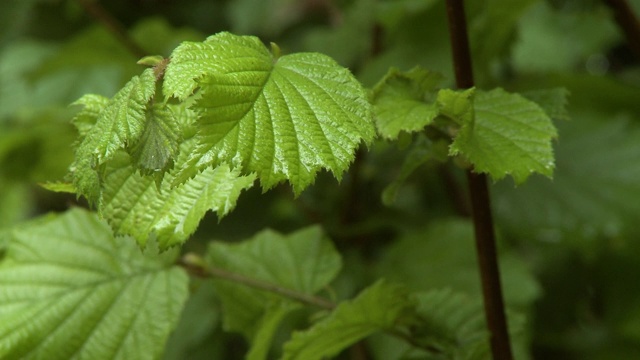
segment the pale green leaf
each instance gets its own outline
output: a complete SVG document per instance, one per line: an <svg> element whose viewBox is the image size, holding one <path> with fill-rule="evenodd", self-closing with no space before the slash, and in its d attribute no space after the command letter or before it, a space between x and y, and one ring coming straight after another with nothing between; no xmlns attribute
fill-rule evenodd
<svg viewBox="0 0 640 360"><path fill-rule="evenodd" d="M377 129L381 135L390 139L396 139L401 131L412 132L421 130L435 119L438 114L438 109L435 102L436 87L440 84L443 79L441 75L417 67L407 72L401 72L394 68L390 69L386 76L374 87L372 99Z"/></svg>
<svg viewBox="0 0 640 360"><path fill-rule="evenodd" d="M120 152L107 166L104 174L100 210L101 215L106 218L116 233L132 235L141 246L145 246L150 233L155 233L159 247L163 249L183 243L197 228L200 221L208 210L214 210L220 219L233 209L242 190L251 187L255 179L255 175L239 176L239 169L232 169L227 165L223 164L215 168L208 168L180 186L172 187L173 173L168 173L158 188L153 177L140 175L132 165L131 160L127 154ZM183 143L178 163L182 162L193 148L193 140Z"/></svg>
<svg viewBox="0 0 640 360"><path fill-rule="evenodd" d="M56 182L48 182L40 184L41 187L50 191L57 192L66 193L70 193L75 194L77 191L73 185L73 184L66 182L58 181Z"/></svg>
<svg viewBox="0 0 640 360"><path fill-rule="evenodd" d="M100 95L92 94L88 94L75 101L72 105L80 105L84 107L82 109L71 121L78 131L81 138L85 137L89 133L90 129L94 126L102 111L106 108L109 103L110 99Z"/></svg>
<svg viewBox="0 0 640 360"><path fill-rule="evenodd" d="M105 107L103 98L94 96L84 96L78 102L90 108L83 118L83 125L77 128L82 132L86 132L86 135L76 150L76 159L70 169L75 187L80 195L85 195L91 204L98 200L100 192L100 179L96 172L98 167L112 157L118 150L134 144L139 140L145 127L147 106L155 92L155 76L152 69L146 69L141 76L135 76L113 97ZM100 108L102 108L95 123L90 129L88 128L91 118Z"/></svg>
<svg viewBox="0 0 640 360"><path fill-rule="evenodd" d="M151 251L144 253L128 238L114 238L109 228L92 213L77 209L62 215L16 229L12 232L6 257L0 266L0 358L7 359L156 359L160 357L167 337L177 322L182 307L186 299L188 278L183 270L172 265L175 260L176 253L157 254Z"/></svg>
<svg viewBox="0 0 640 360"><path fill-rule="evenodd" d="M334 356L344 349L358 341L378 331L392 328L414 305L407 292L403 287L383 281L380 281L361 292L354 300L342 302L331 314L307 330L294 333L290 341L285 344L283 360L309 360L322 359Z"/></svg>
<svg viewBox="0 0 640 360"><path fill-rule="evenodd" d="M488 92L476 92L474 103L475 117L474 121L465 123L451 145L450 150L450 155L462 155L474 165L474 170L481 173L489 173L494 180L500 179L507 175L511 175L518 184L524 182L528 176L535 172L551 177L555 168L552 144L552 139L558 135L550 118L541 107L517 94L510 94L501 89L495 89Z"/></svg>
<svg viewBox="0 0 640 360"><path fill-rule="evenodd" d="M193 107L199 111L199 131L197 137L200 144L179 176L178 182L184 181L205 167L225 162L242 165L243 171L257 173L263 187L267 189L284 180L289 180L297 194L313 181L316 173L323 168L330 170L338 179L354 157L354 152L362 140L369 143L375 135L370 108L365 91L350 72L325 55L314 53L299 53L275 58L257 38L221 33L208 38L204 43L185 43L174 51L165 76L164 93L182 99L188 96L199 86L199 97Z"/></svg>
<svg viewBox="0 0 640 360"><path fill-rule="evenodd" d="M212 242L208 250L207 261L213 266L292 290L307 294L314 294L327 285L334 279L341 267L341 258L319 227L310 227L285 236L270 230L262 231L249 240L239 243L228 244L220 242ZM252 289L242 285L220 280L215 283L224 308L224 325L227 330L241 332L248 338L252 340L259 331L262 323L274 327L273 322L263 320L267 313L275 311L284 304L288 304L287 309L292 310L295 303L291 300L263 291Z"/></svg>
<svg viewBox="0 0 640 360"><path fill-rule="evenodd" d="M163 173L170 169L178 153L181 138L179 125L172 112L168 107L159 104L155 104L150 107L146 113L146 120L144 125L144 129L138 141L131 149L131 154L136 167L144 173L160 172Z"/></svg>
<svg viewBox="0 0 640 360"><path fill-rule="evenodd" d="M135 76L114 96L105 109L101 112L99 117L78 150L78 156L87 156L84 154L90 154L94 157L97 164L102 164L112 156L117 150L136 142L142 134L146 120L147 104L155 94L155 76L152 69L146 69L141 76Z"/></svg>

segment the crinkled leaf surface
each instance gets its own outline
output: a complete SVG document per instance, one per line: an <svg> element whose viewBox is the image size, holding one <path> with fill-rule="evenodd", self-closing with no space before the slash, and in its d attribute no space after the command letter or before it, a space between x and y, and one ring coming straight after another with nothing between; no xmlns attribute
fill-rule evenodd
<svg viewBox="0 0 640 360"><path fill-rule="evenodd" d="M110 99L101 95L91 94L87 94L78 99L71 105L79 105L83 106L80 112L73 118L72 122L78 131L80 136L84 138L95 124L100 114L109 104Z"/></svg>
<svg viewBox="0 0 640 360"><path fill-rule="evenodd" d="M412 309L414 305L407 292L403 287L383 281L380 281L363 291L354 300L342 302L330 315L307 330L294 333L291 340L285 344L283 360L308 360L323 359L334 356L350 345L377 331L392 328L402 316Z"/></svg>
<svg viewBox="0 0 640 360"><path fill-rule="evenodd" d="M225 163L215 168L207 168L180 186L172 187L173 173L168 173L158 187L153 177L140 175L132 165L130 157L122 151L106 167L103 182L103 190L100 205L100 211L118 234L125 234L133 236L141 246L145 245L150 234L154 232L160 249L183 243L197 228L198 224L207 211L212 210L221 218L234 208L241 191L252 186L256 175L239 176L239 168L232 169ZM183 143L181 154L178 159L179 165L183 162L193 148L195 142L191 140Z"/></svg>
<svg viewBox="0 0 640 360"><path fill-rule="evenodd" d="M144 125L144 129L138 141L133 147L131 153L136 167L144 173L161 172L166 172L171 167L178 152L181 138L179 125L170 109L160 104L155 104L150 107L146 113L146 120Z"/></svg>
<svg viewBox="0 0 640 360"><path fill-rule="evenodd" d="M138 142L145 128L147 117L147 105L155 92L155 77L152 69L146 69L141 76L134 76L105 106L105 99L99 96L85 95L75 103L85 106L73 122L84 137L76 150L76 159L71 168L73 183L80 194L86 196L91 203L97 202L100 192L100 180L95 168L112 157L120 149Z"/></svg>
<svg viewBox="0 0 640 360"><path fill-rule="evenodd" d="M21 227L12 232L6 256L0 267L0 358L8 359L157 359L161 354L170 331L174 327L187 296L187 275L180 268L172 266L176 253L159 254L149 251L144 253L128 238L114 238L110 229L93 214L80 209L27 226Z"/></svg>
<svg viewBox="0 0 640 360"><path fill-rule="evenodd" d="M372 101L374 105L375 120L378 131L381 135L390 139L396 139L401 131L413 132L421 130L435 119L438 114L438 109L435 103L435 88L443 80L441 75L417 67L407 72L402 72L394 68L390 69L386 76L374 87Z"/></svg>
<svg viewBox="0 0 640 360"><path fill-rule="evenodd" d="M262 231L249 240L240 243L228 244L220 242L211 243L207 255L207 262L213 266L285 288L308 294L314 294L331 282L341 269L341 258L319 227L309 227L285 236L271 230ZM289 300L273 294L225 281L219 280L216 285L224 310L224 325L227 330L242 332L248 339L254 339L263 326L270 326L275 330L273 320L284 316L283 311L287 312L294 309L297 304ZM272 336L263 332L262 336Z"/></svg>
<svg viewBox="0 0 640 360"><path fill-rule="evenodd" d="M541 107L519 95L508 93L501 89L496 89L486 92L477 91L474 101L475 118L473 122L465 122L451 145L450 150L450 155L462 155L474 165L475 171L490 174L495 181L511 174L517 184L524 182L529 175L535 172L551 177L554 169L554 156L551 142L557 135L556 130L549 117Z"/></svg>
<svg viewBox="0 0 640 360"><path fill-rule="evenodd" d="M205 167L225 162L242 164L243 171L257 173L263 187L267 189L284 180L289 180L297 194L313 182L316 172L325 167L339 177L353 159L355 150L363 139L369 143L375 135L370 107L365 90L347 69L341 67L329 57L316 53L298 53L280 57L270 53L258 38L221 33L208 38L204 43L184 43L174 51L166 71L163 91L168 95L184 99L197 89L199 97L194 106L200 113L198 138L200 144L178 178L178 182L184 181Z"/></svg>
<svg viewBox="0 0 640 360"><path fill-rule="evenodd" d="M474 119L474 105L473 101L475 94L475 88L472 88L461 91L457 91L449 89L443 89L438 92L437 103L440 113L452 120L459 125L462 125L472 123Z"/></svg>
<svg viewBox="0 0 640 360"><path fill-rule="evenodd" d="M136 142L142 134L145 127L147 104L155 92L155 76L152 69L147 69L139 76L133 77L111 100L100 114L95 124L79 147L77 157L92 156L96 164L102 164L118 150Z"/></svg>

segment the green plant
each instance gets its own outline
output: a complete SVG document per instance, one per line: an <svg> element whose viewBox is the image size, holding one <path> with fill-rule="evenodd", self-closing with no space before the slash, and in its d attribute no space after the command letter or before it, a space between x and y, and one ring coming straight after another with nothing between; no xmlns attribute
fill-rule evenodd
<svg viewBox="0 0 640 360"><path fill-rule="evenodd" d="M44 188L86 199L90 210L75 208L61 214L44 216L0 230L0 244L5 248L0 270L0 358L77 358L186 358L191 343L208 350L205 356L298 359L319 359L338 356L349 348L354 358L370 352L378 359L472 359L512 357L503 311L507 311L515 353L526 357L528 342L525 318L540 289L521 258L508 252L502 255L507 310L502 303L485 174L496 182L509 176L520 186L535 172L551 178L556 164L552 144L558 133L552 121L568 119L567 89L546 83L535 90L507 91L499 87L475 88L466 40L455 35L465 24L459 1L450 1L452 36L457 85L462 90L454 90L443 75L418 65L406 71L393 67L368 90L351 72L327 55L309 52L287 53L274 43L267 48L259 38L220 32L201 41L183 41L167 56L148 56L138 62L148 67L109 97L96 94L80 96L72 123L78 135L69 172L62 181L44 183ZM366 186L366 171L381 177L389 161L399 163L397 175L384 178L373 192L390 208L409 198L401 192L421 171L441 169L454 186L465 171L469 180L474 223L453 214L470 212L465 202L443 201L449 207L416 214L418 224L434 214L446 214L425 226L410 226L382 210L365 216L361 206L371 201L352 188L343 197L336 188ZM219 220L231 213L246 195L253 201L235 221L250 223L265 202L288 234L266 229L249 236L226 233L234 243L210 239L222 235L199 225L211 210ZM488 328L483 313L472 238L477 235ZM357 243L365 236L376 237L374 245L358 252L346 241L332 242L327 234ZM532 1L517 1L509 11L512 26ZM425 266L432 275L444 270L456 272L455 278L423 277ZM489 73L492 62L477 51L479 68ZM239 355L223 345L226 340L246 345ZM394 228L393 244L385 246L385 228ZM378 21L397 26L392 11ZM368 7L366 1L355 2L353 13ZM243 340L218 331L219 322L226 332L241 334ZM326 199L313 191L334 193ZM258 182L262 195L251 189ZM501 33L493 38L508 43Z"/></svg>

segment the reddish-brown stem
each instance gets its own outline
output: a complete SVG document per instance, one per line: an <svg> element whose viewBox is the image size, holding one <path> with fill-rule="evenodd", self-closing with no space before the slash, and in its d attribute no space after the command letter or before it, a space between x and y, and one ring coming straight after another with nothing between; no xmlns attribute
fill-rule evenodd
<svg viewBox="0 0 640 360"><path fill-rule="evenodd" d="M625 35L629 47L635 54L638 59L640 59L640 23L626 0L605 0L605 3L613 10L614 16L618 25Z"/></svg>
<svg viewBox="0 0 640 360"><path fill-rule="evenodd" d="M490 333L490 342L494 360L509 360L513 359L507 326L498 265L494 231L490 203L489 192L486 175L467 170L467 175L475 234L476 246L482 285L485 315ZM467 33L463 0L447 0L447 10L456 83L458 88L466 89L474 86L472 66Z"/></svg>
<svg viewBox="0 0 640 360"><path fill-rule="evenodd" d="M109 30L114 36L120 42L136 57L141 58L147 55L146 51L139 46L128 34L126 29L122 25L122 24L104 9L97 0L78 0L78 2L85 10L89 14Z"/></svg>

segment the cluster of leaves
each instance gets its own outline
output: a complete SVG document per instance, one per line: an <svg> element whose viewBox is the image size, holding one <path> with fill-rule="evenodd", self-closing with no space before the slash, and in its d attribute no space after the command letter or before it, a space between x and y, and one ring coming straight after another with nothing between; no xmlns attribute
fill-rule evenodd
<svg viewBox="0 0 640 360"><path fill-rule="evenodd" d="M620 53L621 36L610 13L597 1L494 0L467 4L477 89L452 91L448 38L437 35L446 27L443 2L370 0L304 2L287 0L189 1L179 4L153 3L166 20L199 28L175 28L128 3L108 2L107 8L130 25L129 35L149 54L160 54L141 75L135 59L112 35L98 26L83 28L83 14L76 1L6 1L0 7L0 358L264 358L307 359L341 356L348 347L377 359L487 358L488 350L470 222L464 216L464 201L456 204L460 167L487 173L497 182L492 189L500 232L502 277L516 357L627 358L637 355L640 315L633 309L640 296L633 277L640 271L636 228L638 185L639 144L637 66ZM85 196L97 212L76 209L20 223L38 211L64 208L75 199L34 189L32 183L61 179L71 163L67 179L46 187ZM223 31L257 34L297 53L282 56L278 46L265 47L258 38L220 33L205 40L201 34ZM266 191L288 181L297 197L286 191ZM225 220L216 225L206 214L210 209ZM265 224L292 233L285 235L264 228ZM369 151L353 156L363 141Z"/></svg>

